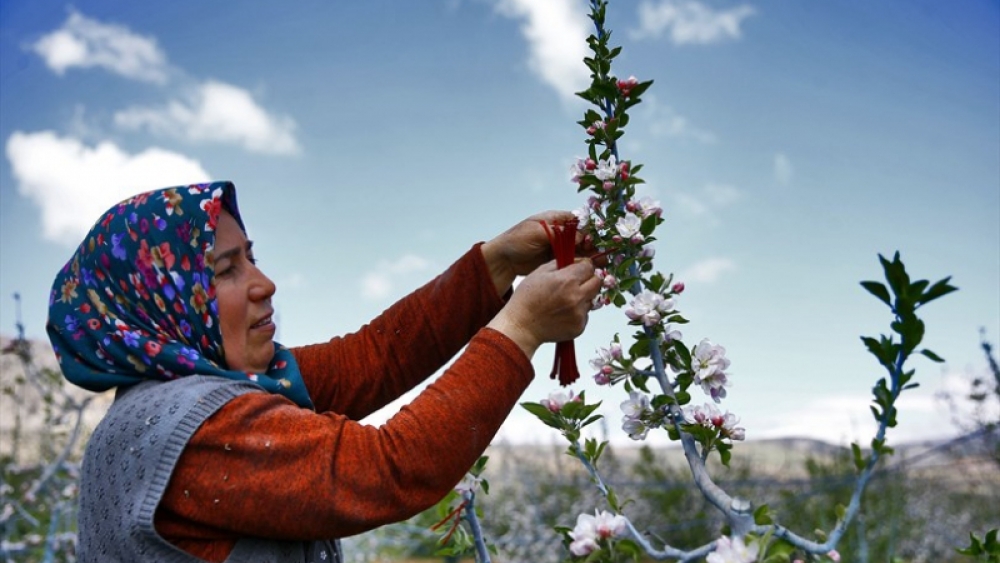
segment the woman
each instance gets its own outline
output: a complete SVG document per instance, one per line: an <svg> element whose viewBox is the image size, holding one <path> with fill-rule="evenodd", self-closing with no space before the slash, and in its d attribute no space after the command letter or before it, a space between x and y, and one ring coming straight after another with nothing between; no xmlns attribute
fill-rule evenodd
<svg viewBox="0 0 1000 563"><path fill-rule="evenodd" d="M287 349L275 343L271 299L276 287L257 267L230 182L149 191L120 203L101 218L54 281L47 329L66 378L94 392L117 387L116 400L88 443L81 478L78 557L81 562L173 561L178 562L337 561L341 557L335 540L415 515L442 499L483 451L534 375L530 359L541 343L569 340L581 333L600 283L588 259L559 270L550 261L549 243L539 222L569 219L569 213L552 212L527 219L489 242L476 245L440 276L400 301L356 333L311 346ZM438 370L464 346L468 347L440 378L379 429L354 422L384 406ZM517 275L527 275L515 292L510 288Z"/></svg>

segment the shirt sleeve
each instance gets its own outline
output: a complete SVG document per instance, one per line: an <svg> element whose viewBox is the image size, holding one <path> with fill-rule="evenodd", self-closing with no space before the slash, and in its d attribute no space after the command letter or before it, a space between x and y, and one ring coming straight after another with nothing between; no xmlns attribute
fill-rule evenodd
<svg viewBox="0 0 1000 563"><path fill-rule="evenodd" d="M504 304L492 282L479 242L443 273L399 301L357 332L323 343L291 349L318 412L334 412L358 421L391 402L436 372L466 345L476 332L492 319Z"/></svg>
<svg viewBox="0 0 1000 563"><path fill-rule="evenodd" d="M441 377L380 428L363 425L335 412L318 413L298 407L278 394L251 393L236 398L203 423L183 452L156 514L156 528L165 539L189 551L208 555L214 547L233 544L240 536L302 541L349 536L413 516L439 501L461 478L487 446L533 377L533 366L517 345L503 334L484 327L470 342L467 349Z"/></svg>

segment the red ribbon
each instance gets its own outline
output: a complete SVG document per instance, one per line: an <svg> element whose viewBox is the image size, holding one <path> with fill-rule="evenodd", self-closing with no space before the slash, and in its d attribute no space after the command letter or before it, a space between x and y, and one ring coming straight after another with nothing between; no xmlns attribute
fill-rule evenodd
<svg viewBox="0 0 1000 563"><path fill-rule="evenodd" d="M557 268L562 268L574 263L578 220L573 219L567 221L554 223L550 225L544 221L540 221L546 232L555 256ZM574 340L557 342L554 364L549 378L554 379L558 376L559 381L562 386L568 386L579 378L579 374L575 354Z"/></svg>

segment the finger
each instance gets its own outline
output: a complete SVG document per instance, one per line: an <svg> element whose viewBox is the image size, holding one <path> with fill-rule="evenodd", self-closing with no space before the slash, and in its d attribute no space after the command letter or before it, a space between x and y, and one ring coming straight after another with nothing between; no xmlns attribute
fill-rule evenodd
<svg viewBox="0 0 1000 563"><path fill-rule="evenodd" d="M584 280L581 284L581 288L585 293L591 299L599 293L602 286L602 280L595 275L591 275L589 279Z"/></svg>
<svg viewBox="0 0 1000 563"><path fill-rule="evenodd" d="M536 272L556 271L558 268L555 260L550 260L540 265L535 271Z"/></svg>
<svg viewBox="0 0 1000 563"><path fill-rule="evenodd" d="M571 211L559 210L549 210L530 217L531 220L543 220L548 222L563 221L567 221L575 218L575 215Z"/></svg>

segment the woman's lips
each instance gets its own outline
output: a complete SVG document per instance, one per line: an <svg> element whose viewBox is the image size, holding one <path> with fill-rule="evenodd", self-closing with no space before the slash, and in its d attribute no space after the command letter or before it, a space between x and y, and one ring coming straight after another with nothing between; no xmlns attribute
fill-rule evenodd
<svg viewBox="0 0 1000 563"><path fill-rule="evenodd" d="M257 329L266 327L273 326L272 315L270 315L262 319L250 327L252 329Z"/></svg>

